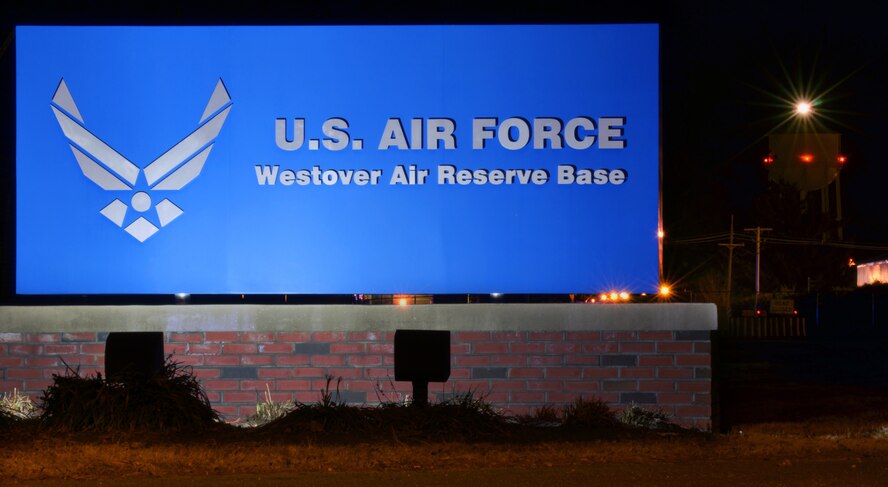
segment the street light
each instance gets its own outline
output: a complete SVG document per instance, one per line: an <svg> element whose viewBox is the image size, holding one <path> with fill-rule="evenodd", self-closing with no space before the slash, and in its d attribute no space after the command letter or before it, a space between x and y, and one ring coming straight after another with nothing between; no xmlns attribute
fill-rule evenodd
<svg viewBox="0 0 888 487"><path fill-rule="evenodd" d="M795 112L797 115L806 116L812 113L812 103L803 100L796 103L795 108Z"/></svg>

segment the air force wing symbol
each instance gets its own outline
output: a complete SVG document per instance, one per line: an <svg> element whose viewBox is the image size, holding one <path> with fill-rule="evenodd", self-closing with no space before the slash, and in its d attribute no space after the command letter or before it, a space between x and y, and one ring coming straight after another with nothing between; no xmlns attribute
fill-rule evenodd
<svg viewBox="0 0 888 487"><path fill-rule="evenodd" d="M159 230L183 214L183 210L166 197L154 205L151 196L156 191L173 191L181 189L197 177L200 173L231 108L232 102L222 80L218 81L196 129L162 155L142 169L116 151L87 129L83 119L63 78L51 100L51 107L84 176L103 189L111 191L128 191L130 202L126 203L117 198L100 210L101 214L142 243ZM138 216L126 217L130 209L134 210ZM140 172L144 173L144 180L140 182ZM145 213L153 208L155 213Z"/></svg>

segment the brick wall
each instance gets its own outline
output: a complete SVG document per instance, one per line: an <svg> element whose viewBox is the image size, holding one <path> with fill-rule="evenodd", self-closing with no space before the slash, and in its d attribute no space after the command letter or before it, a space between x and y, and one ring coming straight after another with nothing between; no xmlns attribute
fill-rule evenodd
<svg viewBox="0 0 888 487"><path fill-rule="evenodd" d="M454 331L451 338L452 370L450 382L430 385L430 396L470 391L484 395L491 402L515 413L526 413L543 404L565 405L579 396L604 399L615 407L632 402L661 409L684 425L710 429L711 393L710 331ZM384 400L402 400L411 390L410 384L393 382L393 331L237 332L207 332L165 332L165 350L176 361L193 367L194 375L201 380L214 407L228 418L250 415L268 388L274 400L317 401L329 375L342 378L339 388L342 401L371 404ZM18 389L37 399L55 374L64 372L65 363L85 374L103 371L105 333L82 333L0 333L0 392Z"/></svg>

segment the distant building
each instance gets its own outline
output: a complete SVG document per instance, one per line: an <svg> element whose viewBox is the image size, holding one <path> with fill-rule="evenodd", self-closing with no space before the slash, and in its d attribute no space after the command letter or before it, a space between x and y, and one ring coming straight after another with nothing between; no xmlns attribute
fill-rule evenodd
<svg viewBox="0 0 888 487"><path fill-rule="evenodd" d="M872 262L857 265L857 286L859 287L870 284L880 283L884 283L888 284L888 260L884 260L880 261Z"/></svg>

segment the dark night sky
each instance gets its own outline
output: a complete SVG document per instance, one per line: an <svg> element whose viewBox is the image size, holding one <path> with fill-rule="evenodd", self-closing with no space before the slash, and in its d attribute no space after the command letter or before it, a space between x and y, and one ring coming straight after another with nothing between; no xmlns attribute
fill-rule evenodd
<svg viewBox="0 0 888 487"><path fill-rule="evenodd" d="M255 1L236 2L224 7L220 2L124 2L126 7L110 1L44 2L32 1L5 6L0 26L5 51L0 59L3 148L4 220L3 296L12 295L14 141L14 45L11 32L15 24L218 24L457 23L595 23L658 22L661 27L661 76L664 213L667 240L726 231L731 213L737 214L737 228L756 225L749 213L753 198L762 190L761 157L768 152L766 135L787 114L788 107L780 107L778 97L792 84L818 93L832 87L819 109L834 120L826 120L824 129L843 133L843 152L850 158L843 174L848 239L888 245L885 195L881 190L888 180L888 161L885 157L888 129L885 92L888 88L888 34L883 21L888 8L873 2L786 1L782 2L735 1L619 2L581 2L539 1L520 8L517 2L439 2L357 1L286 3ZM587 54L594 59L594 47Z"/></svg>

